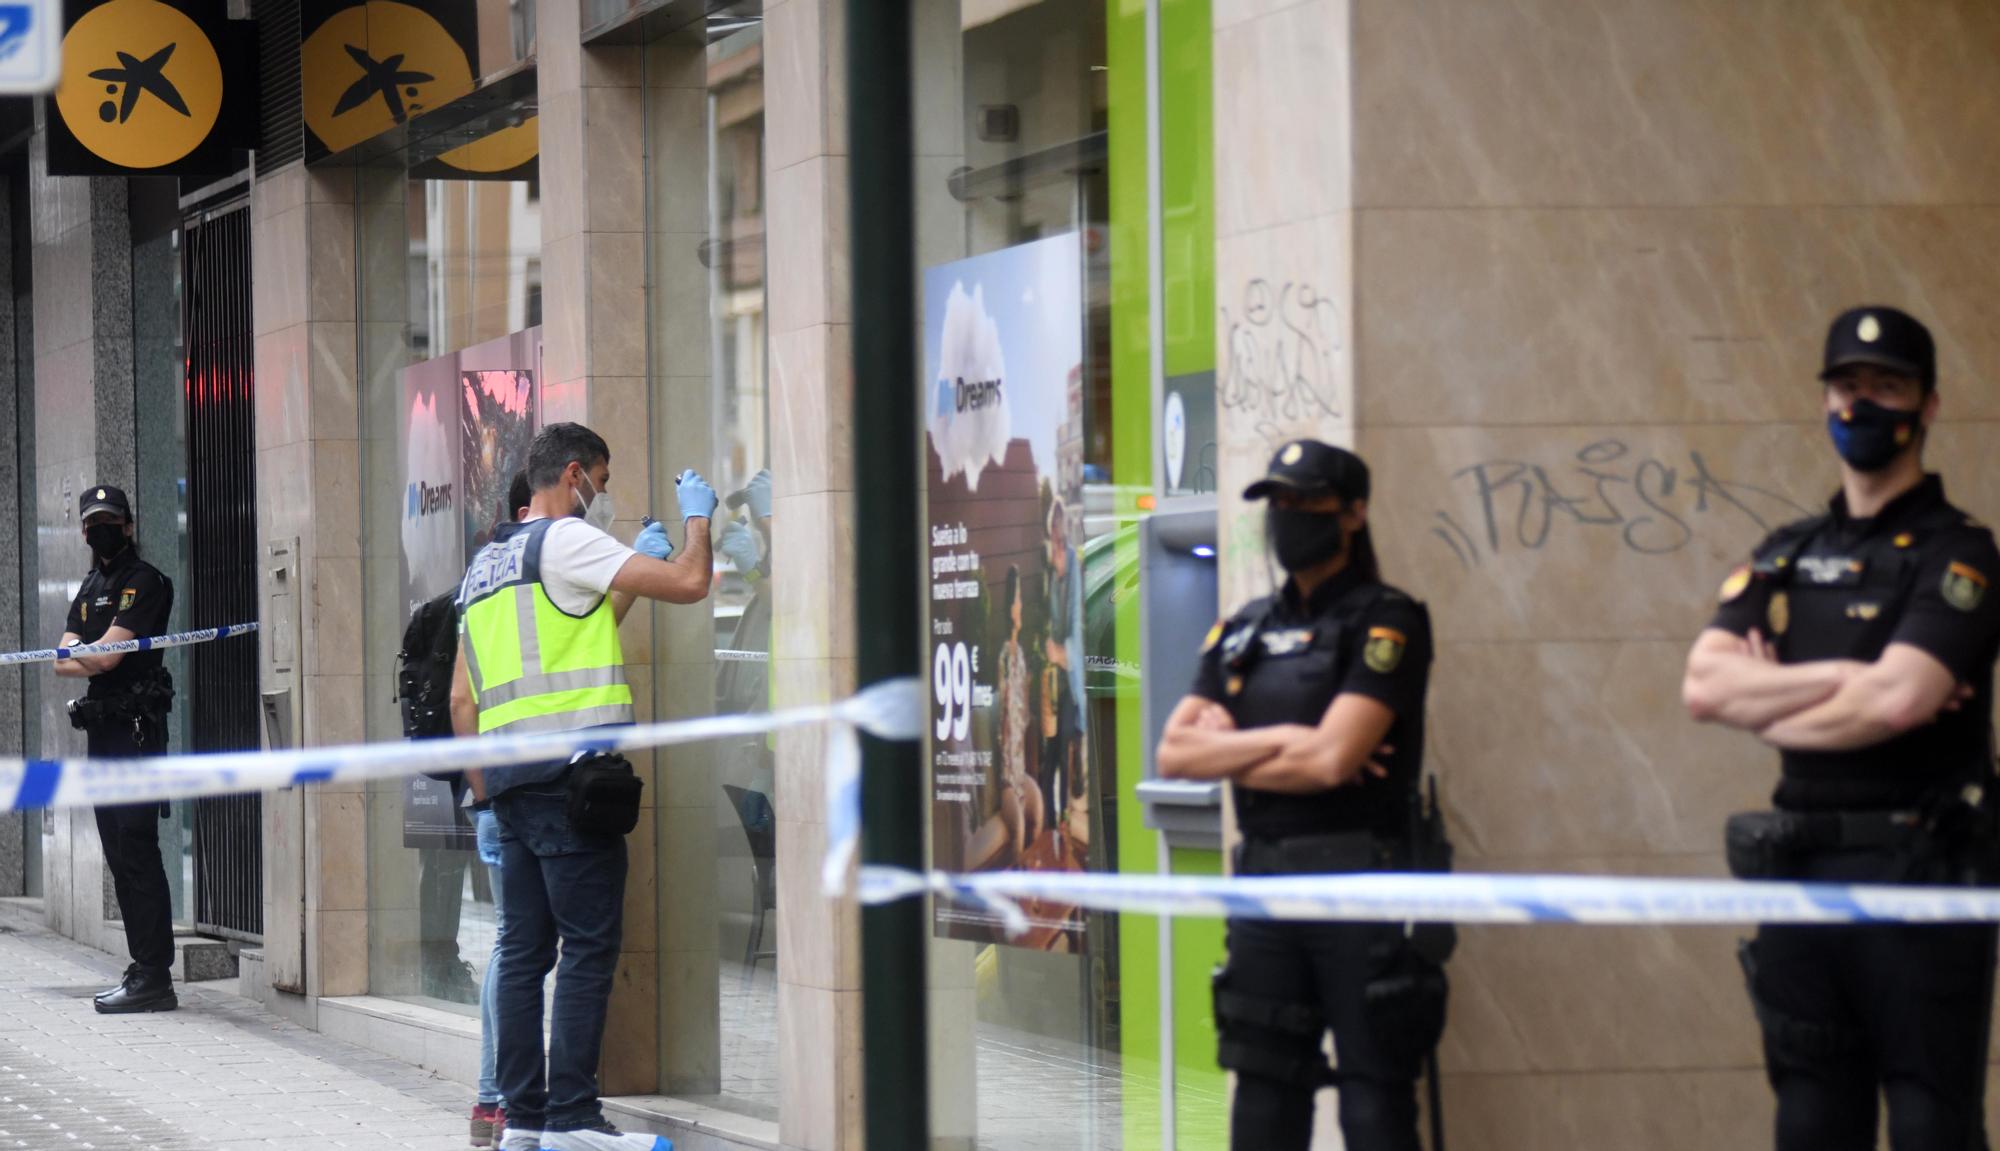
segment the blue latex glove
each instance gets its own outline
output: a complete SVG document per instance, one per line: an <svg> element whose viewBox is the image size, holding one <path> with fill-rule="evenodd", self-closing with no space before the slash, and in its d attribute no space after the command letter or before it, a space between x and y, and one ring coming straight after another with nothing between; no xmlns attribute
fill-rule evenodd
<svg viewBox="0 0 2000 1151"><path fill-rule="evenodd" d="M755 517L760 520L769 519L772 514L772 477L769 469L763 469L754 475L745 488L745 499Z"/></svg>
<svg viewBox="0 0 2000 1151"><path fill-rule="evenodd" d="M669 559L673 553L674 549L663 524L648 517L641 531L635 539L633 545L634 550L641 554L663 561Z"/></svg>
<svg viewBox="0 0 2000 1151"><path fill-rule="evenodd" d="M490 807L474 811L475 832L478 854L482 862L490 866L500 866L501 860L497 817Z"/></svg>
<svg viewBox="0 0 2000 1151"><path fill-rule="evenodd" d="M692 468L678 475L676 483L676 494L683 520L711 517L718 502L714 489Z"/></svg>
<svg viewBox="0 0 2000 1151"><path fill-rule="evenodd" d="M756 535L742 520L734 520L723 531L716 544L716 550L729 560L736 570L747 579L757 579L757 566L759 559L759 550Z"/></svg>

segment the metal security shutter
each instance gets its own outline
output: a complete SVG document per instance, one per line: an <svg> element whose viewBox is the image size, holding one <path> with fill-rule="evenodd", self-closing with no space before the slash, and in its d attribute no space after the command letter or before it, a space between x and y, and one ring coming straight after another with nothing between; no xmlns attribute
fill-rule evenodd
<svg viewBox="0 0 2000 1151"><path fill-rule="evenodd" d="M188 222L184 236L188 513L189 627L200 628L258 619L250 231L250 212L241 207ZM263 929L261 796L251 795L196 801L194 816L194 919L198 930L238 938L260 939ZM245 750L260 747L258 645L254 636L188 648L188 680L183 696L190 715L188 743L191 751Z"/></svg>
<svg viewBox="0 0 2000 1151"><path fill-rule="evenodd" d="M256 0L252 10L257 23L259 80L261 101L256 166L259 174L270 173L303 156L304 144L302 110L301 37L301 0Z"/></svg>

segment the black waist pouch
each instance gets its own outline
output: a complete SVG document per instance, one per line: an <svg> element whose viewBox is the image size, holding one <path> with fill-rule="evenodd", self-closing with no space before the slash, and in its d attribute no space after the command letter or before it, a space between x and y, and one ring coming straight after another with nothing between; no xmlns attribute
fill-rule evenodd
<svg viewBox="0 0 2000 1151"><path fill-rule="evenodd" d="M1729 816L1725 825L1725 851L1729 870L1736 878L1750 880L1787 879L1796 878L1800 871L1802 847L1796 821L1789 813L1774 811L1740 812Z"/></svg>
<svg viewBox="0 0 2000 1151"><path fill-rule="evenodd" d="M572 827L580 833L602 837L622 837L632 832L638 823L643 785L628 760L613 753L593 753L573 763L569 773L567 812Z"/></svg>

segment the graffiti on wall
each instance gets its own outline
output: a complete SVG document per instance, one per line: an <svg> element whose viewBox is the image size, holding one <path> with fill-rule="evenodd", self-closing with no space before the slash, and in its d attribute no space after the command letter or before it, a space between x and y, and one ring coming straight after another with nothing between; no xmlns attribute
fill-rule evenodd
<svg viewBox="0 0 2000 1151"><path fill-rule="evenodd" d="M1553 468L1525 460L1492 458L1453 471L1451 482L1467 496L1461 512L1438 509L1431 532L1468 569L1514 551L1538 551L1574 532L1610 532L1623 548L1642 555L1665 555L1687 548L1710 517L1736 517L1764 532L1812 512L1780 492L1719 476L1698 449L1668 458L1638 453L1619 439L1601 439L1583 446L1569 461Z"/></svg>
<svg viewBox="0 0 2000 1151"><path fill-rule="evenodd" d="M1338 358L1344 347L1344 320L1338 302L1309 283L1300 281L1277 282L1259 277L1245 283L1238 306L1219 308L1224 340L1217 390L1217 406L1232 418L1250 423L1268 445L1275 446L1303 427L1309 428L1346 418L1339 392Z"/></svg>

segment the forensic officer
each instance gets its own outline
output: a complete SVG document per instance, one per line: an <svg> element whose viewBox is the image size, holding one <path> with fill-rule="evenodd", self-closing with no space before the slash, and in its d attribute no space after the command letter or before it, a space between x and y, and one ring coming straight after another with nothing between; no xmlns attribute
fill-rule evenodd
<svg viewBox="0 0 2000 1151"><path fill-rule="evenodd" d="M1722 584L1720 608L1689 656L1683 694L1693 717L1753 732L1782 753L1774 810L1731 817L1727 839L1732 870L1742 877L1877 883L1969 883L1991 878L1992 670L2000 648L2000 604L1987 591L2000 566L1991 532L1946 501L1941 479L1922 470L1922 448L1939 409L1933 340L1925 325L1893 307L1862 307L1838 316L1826 337L1824 411L1843 480L1826 513L1777 530ZM1985 1148L1982 1112L1995 942L1992 924L1763 928L1741 952L1778 1104L1777 1148L1824 1151L1875 1147L1878 1091L1888 1102L1891 1145L1899 1150Z"/></svg>
<svg viewBox="0 0 2000 1151"><path fill-rule="evenodd" d="M708 529L717 495L696 472L683 472L675 485L686 537L679 557L668 562L664 525L650 524L628 548L607 533L614 520L609 447L597 433L573 422L545 426L530 445L527 478L531 493L521 522L501 524L466 572L459 595L461 638L451 692L453 727L459 736L578 731L633 723L635 711L617 624L635 597L689 605L707 597L713 572ZM639 816L640 792L629 764L613 757L582 756L467 773L477 799L490 799L497 823L501 889L500 967L494 1011L496 1085L508 1108L502 1151L667 1151L664 1138L622 1133L604 1117L597 1074L608 1007L621 947L628 834ZM557 971L544 1032L546 976Z"/></svg>
<svg viewBox="0 0 2000 1151"><path fill-rule="evenodd" d="M178 1006L171 975L174 953L171 895L159 845L158 820L171 810L159 803L97 807L96 821L123 920L132 962L120 984L96 996L96 1011L107 1014L173 1010ZM92 566L72 603L61 645L110 643L163 634L171 613L174 590L168 578L138 556L129 501L120 489L106 485L86 489L80 503L83 536L93 556ZM53 664L56 676L89 679L85 695L69 705L72 724L86 733L88 755L95 757L157 756L166 753L166 718L173 690L160 651L73 657Z"/></svg>
<svg viewBox="0 0 2000 1151"><path fill-rule="evenodd" d="M1419 794L1431 636L1425 605L1381 582L1367 523L1370 473L1358 455L1323 443L1304 439L1283 446L1244 498L1267 500L1268 542L1288 576L1280 594L1255 601L1210 633L1193 687L1168 720L1157 758L1163 776L1233 782L1243 839L1235 873L1249 875L1440 869L1448 865L1433 813L1425 812ZM1228 923L1228 962L1216 977L1214 1000L1221 1066L1239 1074L1230 1137L1238 1151L1309 1147L1316 1089L1337 1084L1344 1144L1353 1151L1401 1151L1418 1148L1415 1080L1442 1033L1446 988L1442 965L1453 939L1450 927L1375 923L1296 923L1232 917ZM1338 1071L1330 1071L1321 1048L1328 1028L1333 1032Z"/></svg>

